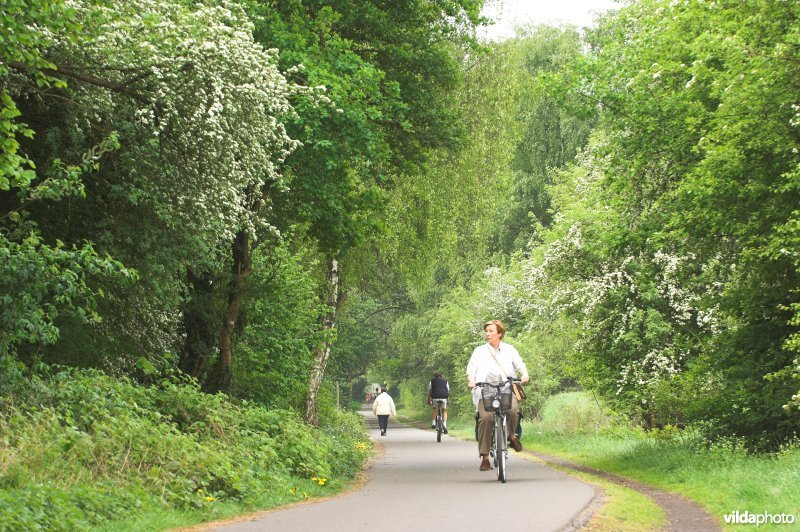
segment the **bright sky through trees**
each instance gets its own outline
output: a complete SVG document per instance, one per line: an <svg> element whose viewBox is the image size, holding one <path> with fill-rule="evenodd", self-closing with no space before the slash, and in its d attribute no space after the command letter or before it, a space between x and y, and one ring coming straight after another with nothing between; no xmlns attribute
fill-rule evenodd
<svg viewBox="0 0 800 532"><path fill-rule="evenodd" d="M573 24L580 27L591 25L596 14L610 9L618 8L620 4L613 0L559 0L555 2L548 0L490 0L484 8L483 14L496 22L481 34L492 40L504 39L513 36L516 27L531 24Z"/></svg>

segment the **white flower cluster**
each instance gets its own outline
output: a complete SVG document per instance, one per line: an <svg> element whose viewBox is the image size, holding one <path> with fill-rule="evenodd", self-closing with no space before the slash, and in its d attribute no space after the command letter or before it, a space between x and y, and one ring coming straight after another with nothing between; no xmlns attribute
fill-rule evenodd
<svg viewBox="0 0 800 532"><path fill-rule="evenodd" d="M61 42L73 57L81 57L87 65L100 66L103 73L128 91L89 88L94 109L102 108L106 121L128 121L121 137L134 185L142 190L142 200L151 202L167 223L192 228L212 238L229 240L241 226L253 228L259 222L258 209L269 208L268 188L280 179L279 166L299 144L288 136L283 121L293 113L289 96L308 89L291 85L277 68L276 50L266 50L252 40L252 25L244 12L235 2L223 0L212 5L189 7L180 2L159 0L130 0L110 3L104 8L94 7L89 0L73 0L74 7L85 14L97 8L107 22L100 28L88 28L95 33L89 41L76 44Z"/></svg>
<svg viewBox="0 0 800 532"><path fill-rule="evenodd" d="M613 268L611 264L606 263L598 274L588 279L578 287L584 315L588 318L585 322L588 326L589 320L597 308L601 305L608 294L624 286L630 294L636 294L638 290L635 281L627 270L628 265L634 261L634 257L626 257L618 268ZM625 316L623 316L623 324Z"/></svg>
<svg viewBox="0 0 800 532"><path fill-rule="evenodd" d="M516 296L514 283L506 276L500 267L490 267L484 273L484 281L478 289L475 304L481 307L473 309L475 315L493 316L497 320L512 321L518 319L520 315L518 304L519 300Z"/></svg>
<svg viewBox="0 0 800 532"><path fill-rule="evenodd" d="M644 400L650 387L681 372L689 352L675 345L675 340L688 328L716 334L720 327L716 308L703 308L703 295L720 292L723 286L709 287L703 285L702 292L691 283L695 277L692 272L697 257L690 255L676 255L661 249L650 255L626 256L617 263L601 262L586 252L582 224L576 221L566 232L563 237L549 244L538 259L530 259L523 269L523 276L517 292L525 299L523 307L531 321L527 328L532 328L535 322L553 322L556 316L566 313L573 316L582 333L575 347L580 352L591 352L597 342L620 350L619 365L618 394L628 388ZM656 319L668 327L661 326L657 337L640 338L643 320ZM719 269L721 261L716 265L708 268Z"/></svg>
<svg viewBox="0 0 800 532"><path fill-rule="evenodd" d="M694 259L693 255L682 257L668 254L661 250L657 250L652 260L659 268L660 277L658 287L659 293L668 301L675 320L684 324L690 321L696 309L699 296L686 290L681 286L680 269L686 262ZM706 321L711 318L708 314Z"/></svg>
<svg viewBox="0 0 800 532"><path fill-rule="evenodd" d="M553 242L545 249L541 262L531 261L525 266L520 291L525 299L523 308L535 315L552 317L567 311L579 313L584 317L581 322L584 329L589 328L592 315L610 292L624 286L633 294L637 291L635 281L626 269L633 257L626 258L620 265L616 266L606 263L594 263L590 257L581 255L584 247L581 222L576 222L567 231L564 237Z"/></svg>
<svg viewBox="0 0 800 532"><path fill-rule="evenodd" d="M572 284L552 281L552 272L562 269L576 263L578 254L582 247L582 225L577 221L567 231L563 237L552 242L545 249L541 260L532 259L522 266L522 277L519 289L521 298L520 307L525 311L542 317L547 316L553 316L560 313L576 304L576 299Z"/></svg>
<svg viewBox="0 0 800 532"><path fill-rule="evenodd" d="M800 411L800 389L797 394L793 394L789 402L781 407L787 412L794 408ZM800 357L796 357L793 361L793 374L795 379L800 378Z"/></svg>
<svg viewBox="0 0 800 532"><path fill-rule="evenodd" d="M681 370L681 364L687 353L675 349L674 346L666 346L662 348L652 350L639 359L623 366L620 373L620 377L617 382L619 386L616 394L622 393L627 386L636 389L649 388L663 379L677 375Z"/></svg>
<svg viewBox="0 0 800 532"><path fill-rule="evenodd" d="M800 126L800 105L796 104L792 104L791 108L794 112L794 114L790 120L790 125L794 127Z"/></svg>

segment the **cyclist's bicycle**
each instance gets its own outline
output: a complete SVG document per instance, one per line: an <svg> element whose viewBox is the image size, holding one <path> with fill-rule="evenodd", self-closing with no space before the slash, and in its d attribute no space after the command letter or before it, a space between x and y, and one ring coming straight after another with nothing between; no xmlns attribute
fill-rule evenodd
<svg viewBox="0 0 800 532"><path fill-rule="evenodd" d="M483 383L475 383L481 387L481 396L485 411L494 413L494 423L493 438L489 453L492 458L492 465L497 471L497 477L502 483L506 483L507 469L508 444L506 420L507 416L506 411L512 407L512 399L511 382L521 382L520 380L509 377L506 381L499 384Z"/></svg>
<svg viewBox="0 0 800 532"><path fill-rule="evenodd" d="M435 421L437 436L437 442L441 442L442 434L444 430L443 409L444 400L440 399L433 399L433 401L437 406L437 411Z"/></svg>

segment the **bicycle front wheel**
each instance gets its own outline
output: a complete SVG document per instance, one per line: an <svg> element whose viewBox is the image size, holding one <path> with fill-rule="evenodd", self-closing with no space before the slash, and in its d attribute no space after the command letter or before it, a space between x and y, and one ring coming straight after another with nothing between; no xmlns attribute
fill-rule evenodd
<svg viewBox="0 0 800 532"><path fill-rule="evenodd" d="M506 481L506 476L507 472L506 468L507 444L505 422L505 416L495 416L495 430L496 452L497 476L498 480L505 484Z"/></svg>

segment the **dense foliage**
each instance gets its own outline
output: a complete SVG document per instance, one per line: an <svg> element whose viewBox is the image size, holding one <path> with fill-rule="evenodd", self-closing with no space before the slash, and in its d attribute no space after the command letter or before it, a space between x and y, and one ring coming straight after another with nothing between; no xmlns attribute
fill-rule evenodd
<svg viewBox="0 0 800 532"><path fill-rule="evenodd" d="M0 9L0 437L2 501L24 500L32 523L48 523L47 507L74 508L87 488L98 505L68 519L93 524L134 499L151 505L201 503L200 491L243 500L271 476L338 475L359 466L360 455L313 431L322 444L318 455L304 435L291 438L299 447L278 448L274 433L339 422L337 405L361 395L363 383L387 382L405 404L424 400L427 378L440 369L454 386L453 412L469 417L473 406L460 388L465 364L486 319L501 318L534 377L524 414L534 416L549 394L583 387L646 429L686 425L708 438L740 436L751 449L774 449L800 430L800 65L800 6L781 0L634 0L603 16L593 29L532 27L503 42L477 43L482 0L131 0L6 0ZM262 469L240 470L220 442L263 465ZM195 477L183 477L169 457L189 442L198 453L178 453ZM52 456L68 464L58 471L47 465Z"/></svg>
<svg viewBox="0 0 800 532"><path fill-rule="evenodd" d="M424 395L424 383L433 369L444 369L459 383L468 352L479 340L479 323L490 318L504 319L533 372L538 396L577 385L590 389L646 428L694 425L708 437L739 436L752 448L772 449L797 435L800 380L798 345L798 171L800 160L797 111L800 12L794 3L780 1L726 2L642 0L608 14L578 43L566 28L562 34L545 27L492 47L492 61L471 76L491 76L491 116L474 130L476 139L486 138L493 154L515 153L491 162L516 172L511 182L498 170L490 172L468 152L457 152L426 173L427 184L460 163L460 191L476 176L483 178L483 194L469 206L451 202L456 220L468 208L467 223L458 221L432 252L424 232L410 233L409 240L429 251L422 272L435 275L435 283L422 285L410 274L417 311L402 313L387 338L394 357L375 369L410 384L408 400ZM518 82L519 66L502 71L511 50L525 60L530 76ZM488 98L472 102L469 92L461 100L472 118L481 117ZM447 228L447 215L424 214L424 218ZM469 244L458 255L448 251L462 238ZM503 135L503 124L514 124L515 134ZM459 278L441 274L462 269ZM408 367L427 369L409 376ZM451 198L458 194L441 181Z"/></svg>
<svg viewBox="0 0 800 532"><path fill-rule="evenodd" d="M455 143L463 133L450 94L460 76L457 55L471 46L480 3L466 0L406 4L235 0L137 2L20 0L3 4L4 33L16 38L2 41L3 146L0 197L2 296L0 346L22 361L98 367L117 374L130 374L140 358L158 367L176 366L199 380L206 390L236 391L245 397L283 397L289 386L291 405L315 398L325 372L324 354L334 338L335 309L355 281L361 259L349 257L353 248L381 230L386 190L431 147ZM287 300L275 280L293 278L303 286L284 313L272 311ZM354 281L331 287L328 269L336 263ZM284 340L279 328L291 332L293 349L276 349ZM294 382L270 391L278 372ZM299 382L314 367L313 384ZM270 313L281 324L264 328ZM249 369L264 367L259 379Z"/></svg>
<svg viewBox="0 0 800 532"><path fill-rule="evenodd" d="M295 412L287 409L268 410L252 402L232 403L226 396L203 394L196 382L178 375L153 376L151 386L136 385L128 379L112 378L93 370L63 370L47 375L28 374L5 359L0 408L0 471L0 531L40 528L82 530L166 508L196 508L213 517L215 505L235 501L245 507L256 507L270 496L287 502L298 499L312 484L329 487L339 485L359 471L371 448L358 414L329 412L328 423L320 429L310 429Z"/></svg>
<svg viewBox="0 0 800 532"><path fill-rule="evenodd" d="M790 341L796 332L794 308L798 295L798 242L792 228L798 223L798 138L796 100L798 92L798 8L789 2L639 2L608 21L590 38L595 51L587 57L577 80L603 108L602 136L590 145L587 163L573 174L571 198L586 197L588 209L601 204L608 215L563 222L563 231L573 236L564 251L576 257L576 273L563 272L561 278L589 290L578 313L583 329L578 357L580 367L605 396L647 414L650 425L701 420L713 434L739 434L762 446L791 437L798 428L797 412L789 406L798 389L797 352Z"/></svg>

